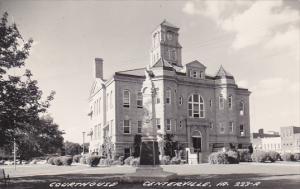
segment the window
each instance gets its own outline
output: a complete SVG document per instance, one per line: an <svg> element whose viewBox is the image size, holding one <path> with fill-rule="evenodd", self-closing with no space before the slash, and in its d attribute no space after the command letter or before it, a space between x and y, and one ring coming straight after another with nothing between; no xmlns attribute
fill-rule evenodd
<svg viewBox="0 0 300 189"><path fill-rule="evenodd" d="M204 72L202 70L200 73L200 78L202 78L203 80L204 76Z"/></svg>
<svg viewBox="0 0 300 189"><path fill-rule="evenodd" d="M210 108L212 108L213 102L211 98L209 102L210 104Z"/></svg>
<svg viewBox="0 0 300 189"><path fill-rule="evenodd" d="M166 102L167 104L171 104L171 90L169 89L167 90L166 91Z"/></svg>
<svg viewBox="0 0 300 189"><path fill-rule="evenodd" d="M179 127L182 128L182 121L180 119L179 123Z"/></svg>
<svg viewBox="0 0 300 189"><path fill-rule="evenodd" d="M123 125L123 133L126 134L130 134L130 120L124 120Z"/></svg>
<svg viewBox="0 0 300 189"><path fill-rule="evenodd" d="M224 100L223 95L220 95L219 98L219 109L224 109Z"/></svg>
<svg viewBox="0 0 300 189"><path fill-rule="evenodd" d="M130 94L129 90L124 90L123 93L123 107L127 107L127 109L130 105Z"/></svg>
<svg viewBox="0 0 300 189"><path fill-rule="evenodd" d="M195 78L197 78L197 72L195 71L192 72L192 77Z"/></svg>
<svg viewBox="0 0 300 189"><path fill-rule="evenodd" d="M203 98L199 95L198 94L194 94L190 96L188 100L188 113L189 117L198 118L204 118L204 102Z"/></svg>
<svg viewBox="0 0 300 189"><path fill-rule="evenodd" d="M156 93L156 104L159 104L160 103L159 92L159 88L157 88L155 89Z"/></svg>
<svg viewBox="0 0 300 189"><path fill-rule="evenodd" d="M110 93L110 109L114 108L113 107L113 99L112 90Z"/></svg>
<svg viewBox="0 0 300 189"><path fill-rule="evenodd" d="M138 121L138 131L136 132L141 133L142 133L142 121Z"/></svg>
<svg viewBox="0 0 300 189"><path fill-rule="evenodd" d="M228 105L229 109L232 109L232 96L229 96L228 99Z"/></svg>
<svg viewBox="0 0 300 189"><path fill-rule="evenodd" d="M143 108L143 97L142 92L138 92L137 95L137 108Z"/></svg>
<svg viewBox="0 0 300 189"><path fill-rule="evenodd" d="M213 129L214 125L214 123L212 122L210 122L210 129Z"/></svg>
<svg viewBox="0 0 300 189"><path fill-rule="evenodd" d="M172 120L168 119L165 121L167 122L166 125L166 129L167 131L171 131L171 121Z"/></svg>
<svg viewBox="0 0 300 189"><path fill-rule="evenodd" d="M240 127L240 136L245 136L244 127L245 126L241 124Z"/></svg>
<svg viewBox="0 0 300 189"><path fill-rule="evenodd" d="M229 132L232 133L233 133L234 129L233 126L233 122L231 120L229 123Z"/></svg>
<svg viewBox="0 0 300 189"><path fill-rule="evenodd" d="M98 127L98 134L97 134L100 139L101 137L101 124L99 124Z"/></svg>
<svg viewBox="0 0 300 189"><path fill-rule="evenodd" d="M182 105L183 103L183 97L179 97L179 104Z"/></svg>
<svg viewBox="0 0 300 189"><path fill-rule="evenodd" d="M220 129L220 133L225 133L225 129L223 124L221 123L219 123Z"/></svg>
<svg viewBox="0 0 300 189"><path fill-rule="evenodd" d="M101 97L98 102L99 115L101 112Z"/></svg>
<svg viewBox="0 0 300 189"><path fill-rule="evenodd" d="M242 100L239 105L240 114L241 116L244 115L244 103Z"/></svg>
<svg viewBox="0 0 300 189"><path fill-rule="evenodd" d="M156 125L158 130L160 130L161 129L160 118L157 118L156 121Z"/></svg>

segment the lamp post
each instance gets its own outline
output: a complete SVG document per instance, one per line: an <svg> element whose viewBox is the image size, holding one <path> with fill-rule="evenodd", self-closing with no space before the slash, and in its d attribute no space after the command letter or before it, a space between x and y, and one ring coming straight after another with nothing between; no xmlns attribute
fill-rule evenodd
<svg viewBox="0 0 300 189"><path fill-rule="evenodd" d="M83 136L83 150L82 154L84 155L85 151L85 145L84 147L85 139L85 132L82 132Z"/></svg>

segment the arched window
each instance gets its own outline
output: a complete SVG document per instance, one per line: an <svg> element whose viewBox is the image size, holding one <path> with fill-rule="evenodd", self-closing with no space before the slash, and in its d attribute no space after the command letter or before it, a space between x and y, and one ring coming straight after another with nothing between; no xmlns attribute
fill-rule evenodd
<svg viewBox="0 0 300 189"><path fill-rule="evenodd" d="M198 118L203 118L205 117L204 110L204 102L203 98L199 95L198 94L194 94L190 96L188 100L188 113L189 117Z"/></svg>
<svg viewBox="0 0 300 189"><path fill-rule="evenodd" d="M228 105L229 109L232 109L232 98L231 94L228 98Z"/></svg>
<svg viewBox="0 0 300 189"><path fill-rule="evenodd" d="M183 96L179 97L179 104L182 105L183 103L183 97L181 97Z"/></svg>
<svg viewBox="0 0 300 189"><path fill-rule="evenodd" d="M244 115L244 103L242 100L239 105L240 114L241 116Z"/></svg>
<svg viewBox="0 0 300 189"><path fill-rule="evenodd" d="M166 92L166 104L171 104L171 98L172 94L170 89L167 89Z"/></svg>

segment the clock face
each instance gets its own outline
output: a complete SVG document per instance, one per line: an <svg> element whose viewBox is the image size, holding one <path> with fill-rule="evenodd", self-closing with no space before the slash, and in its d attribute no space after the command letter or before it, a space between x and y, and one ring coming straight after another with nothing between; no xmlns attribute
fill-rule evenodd
<svg viewBox="0 0 300 189"><path fill-rule="evenodd" d="M167 32L167 38L168 40L172 40L173 36L172 32Z"/></svg>

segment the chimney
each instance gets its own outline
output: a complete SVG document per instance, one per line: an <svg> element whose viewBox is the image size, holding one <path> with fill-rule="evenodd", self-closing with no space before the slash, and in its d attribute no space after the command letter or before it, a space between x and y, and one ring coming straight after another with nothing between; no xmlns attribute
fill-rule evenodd
<svg viewBox="0 0 300 189"><path fill-rule="evenodd" d="M103 81L103 59L101 58L95 58L95 77L98 78L102 79Z"/></svg>
<svg viewBox="0 0 300 189"><path fill-rule="evenodd" d="M264 133L264 129L259 129L258 133L259 131L259 135L263 135Z"/></svg>

